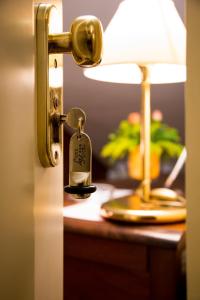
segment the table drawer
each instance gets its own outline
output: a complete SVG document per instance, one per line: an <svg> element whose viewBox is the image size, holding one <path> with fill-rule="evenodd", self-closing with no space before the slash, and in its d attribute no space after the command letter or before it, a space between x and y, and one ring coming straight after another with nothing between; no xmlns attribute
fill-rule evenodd
<svg viewBox="0 0 200 300"><path fill-rule="evenodd" d="M138 272L148 272L147 265L147 249L145 246L123 241L108 239L101 238L75 233L65 232L64 237L64 241L65 249L64 253L66 257L67 256L85 260L95 262L116 266L126 269Z"/></svg>
<svg viewBox="0 0 200 300"><path fill-rule="evenodd" d="M127 300L131 300L135 299L140 300L150 300L150 284L149 275L141 274L133 274L131 271L108 265L67 257L65 258L64 281L64 299L69 300L112 300L110 299L121 300L125 299Z"/></svg>

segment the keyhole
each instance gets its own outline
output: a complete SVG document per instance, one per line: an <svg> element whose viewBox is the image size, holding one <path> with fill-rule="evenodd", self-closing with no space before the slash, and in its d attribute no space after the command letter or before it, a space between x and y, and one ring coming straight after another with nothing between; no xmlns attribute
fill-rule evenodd
<svg viewBox="0 0 200 300"><path fill-rule="evenodd" d="M55 151L54 156L55 160L57 160L59 156L58 151Z"/></svg>

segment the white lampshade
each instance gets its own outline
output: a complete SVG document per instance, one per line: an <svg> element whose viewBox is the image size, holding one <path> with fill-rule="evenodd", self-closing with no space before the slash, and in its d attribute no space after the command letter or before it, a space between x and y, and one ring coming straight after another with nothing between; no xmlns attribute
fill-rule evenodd
<svg viewBox="0 0 200 300"><path fill-rule="evenodd" d="M172 0L125 0L119 6L115 14L111 20L104 34L104 49L102 63L97 67L84 70L85 76L94 79L104 81L122 83L141 83L141 73L138 65L148 66L150 71L150 83L168 83L185 81L186 77L186 68L185 64L186 54L186 32L185 27L176 9Z"/></svg>

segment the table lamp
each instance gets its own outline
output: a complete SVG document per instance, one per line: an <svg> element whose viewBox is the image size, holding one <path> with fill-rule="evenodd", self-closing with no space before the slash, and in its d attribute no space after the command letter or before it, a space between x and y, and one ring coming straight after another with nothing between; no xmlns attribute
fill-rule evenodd
<svg viewBox="0 0 200 300"><path fill-rule="evenodd" d="M101 212L104 217L117 220L150 223L159 223L180 221L185 219L186 215L185 203L180 198L169 191L162 189L155 191L151 191L150 168L150 127L151 123L150 84L156 84L182 82L186 80L186 68L185 64L186 50L186 30L172 0L123 0L108 25L104 34L104 50L102 62L99 66L92 69L84 69L84 75L89 78L104 81L120 83L141 84L141 126L140 149L143 161L143 178L140 187L133 196L112 200L106 203L102 207Z"/></svg>

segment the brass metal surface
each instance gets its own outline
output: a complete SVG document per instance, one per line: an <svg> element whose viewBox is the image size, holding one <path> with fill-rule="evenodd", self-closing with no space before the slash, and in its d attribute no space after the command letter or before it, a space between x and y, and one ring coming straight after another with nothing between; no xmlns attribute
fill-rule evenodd
<svg viewBox="0 0 200 300"><path fill-rule="evenodd" d="M151 137L150 133L151 119L151 115L150 94L150 83L149 72L148 67L144 66L140 66L141 74L142 72L141 93L141 128L140 149L142 156L142 177L143 175L142 181L142 185L143 197L145 201L149 201L150 191L150 145Z"/></svg>
<svg viewBox="0 0 200 300"><path fill-rule="evenodd" d="M56 16L51 14L52 10L57 10L53 5L45 4L40 4L37 9L36 18L36 72L37 94L37 135L38 153L40 161L43 167L47 167L56 166L60 160L62 149L62 131L57 128L55 129L52 122L50 122L51 116L54 112L62 115L62 74L60 74L60 79L56 78L58 69L62 73L63 62L62 61L62 54L55 54L49 55L48 50L49 25ZM53 81L57 81L55 85Z"/></svg>
<svg viewBox="0 0 200 300"><path fill-rule="evenodd" d="M157 199L161 199L171 201L177 201L177 200L181 202L185 205L186 205L186 199L181 195L180 195L176 192L168 188L155 188L151 190L150 195L152 197Z"/></svg>
<svg viewBox="0 0 200 300"><path fill-rule="evenodd" d="M67 32L63 32L65 33L55 34L49 35L48 39L49 53L71 53L72 48L71 39L71 33Z"/></svg>
<svg viewBox="0 0 200 300"><path fill-rule="evenodd" d="M62 154L62 147L63 134L62 125L68 117L62 113L63 105L63 58L62 53L72 53L74 59L79 66L90 67L95 66L100 63L102 52L102 27L100 21L96 18L92 16L78 17L73 23L71 27L71 32L64 33L58 28L59 20L59 15L55 6L48 4L39 4L36 13L36 71L37 93L37 133L38 153L41 164L45 167L50 167L58 165Z"/></svg>
<svg viewBox="0 0 200 300"><path fill-rule="evenodd" d="M150 86L150 82L148 66L139 66L141 71L142 78L141 87L141 128L140 149L142 156L142 175L143 177L140 186L134 195L124 197L112 200L105 203L101 206L101 214L104 218L123 222L144 223L170 223L184 221L186 218L186 203L185 199L174 192L162 188L151 191L150 168L150 148L151 136L150 132L151 120Z"/></svg>
<svg viewBox="0 0 200 300"><path fill-rule="evenodd" d="M70 32L58 34L49 35L49 53L72 53L73 57L75 61L79 66L88 67L95 66L99 64L101 60L102 52L103 36L102 32L103 32L101 23L96 17L92 16L82 16L75 19L72 24Z"/></svg>
<svg viewBox="0 0 200 300"><path fill-rule="evenodd" d="M102 205L101 210L101 214L104 218L113 220L117 221L139 223L152 224L169 223L180 222L186 220L186 209L184 206L180 206L170 205L170 203L164 201L157 201L156 199L152 199L148 202L145 202L136 194L124 197L112 200L107 202Z"/></svg>
<svg viewBox="0 0 200 300"><path fill-rule="evenodd" d="M84 125L86 121L86 115L84 111L82 109L78 108L75 107L75 108L70 109L66 116L66 121L67 125L73 129L79 129L79 128L83 129L82 126L84 127ZM79 123L81 120L82 124Z"/></svg>

